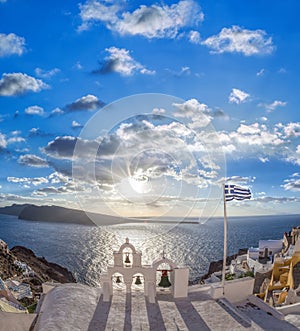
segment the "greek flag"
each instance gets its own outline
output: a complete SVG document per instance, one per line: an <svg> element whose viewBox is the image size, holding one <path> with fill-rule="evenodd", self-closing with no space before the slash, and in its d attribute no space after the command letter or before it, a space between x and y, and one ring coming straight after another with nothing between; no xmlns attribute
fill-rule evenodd
<svg viewBox="0 0 300 331"><path fill-rule="evenodd" d="M251 193L250 189L246 188L243 188L236 185L230 185L226 184L224 188L224 192L226 201L232 201L233 199L238 200L250 199L251 197Z"/></svg>

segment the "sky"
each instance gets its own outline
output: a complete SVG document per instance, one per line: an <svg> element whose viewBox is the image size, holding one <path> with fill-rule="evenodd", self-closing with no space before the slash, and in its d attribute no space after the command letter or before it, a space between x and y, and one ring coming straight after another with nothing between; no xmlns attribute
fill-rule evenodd
<svg viewBox="0 0 300 331"><path fill-rule="evenodd" d="M299 214L300 169L300 128L299 117L300 55L299 0L262 0L144 1L109 0L97 1L70 1L0 0L0 207L17 203L51 204L128 217L206 217L222 215L222 183L227 182L251 189L252 199L248 201L231 201L227 205L229 215Z"/></svg>

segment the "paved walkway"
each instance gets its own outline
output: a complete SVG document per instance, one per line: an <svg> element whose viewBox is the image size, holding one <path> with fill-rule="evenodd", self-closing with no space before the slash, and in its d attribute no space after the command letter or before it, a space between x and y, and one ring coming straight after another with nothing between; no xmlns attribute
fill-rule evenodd
<svg viewBox="0 0 300 331"><path fill-rule="evenodd" d="M264 312L251 307L252 312L247 305L247 317L243 318L243 309L240 310L234 307L233 311L220 302L220 303L212 299L205 293L200 291L198 292L190 293L188 298L180 299L175 299L169 294L157 294L157 303L153 304L148 303L144 296L144 292L133 292L130 294L120 291L115 291L111 302L109 305L108 316L105 322L103 319L107 310L107 304L103 303L101 296L93 320L90 324L89 331L103 330L108 331L151 331L149 330L158 331L213 331L268 330L299 330L285 321L280 321L268 315Z"/></svg>
<svg viewBox="0 0 300 331"><path fill-rule="evenodd" d="M0 331L28 331L36 316L36 314L11 313L1 312L0 310Z"/></svg>

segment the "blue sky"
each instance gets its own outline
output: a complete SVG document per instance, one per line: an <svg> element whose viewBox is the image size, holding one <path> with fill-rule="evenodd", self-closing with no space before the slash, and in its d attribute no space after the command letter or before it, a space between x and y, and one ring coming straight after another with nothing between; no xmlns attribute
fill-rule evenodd
<svg viewBox="0 0 300 331"><path fill-rule="evenodd" d="M156 2L150 1L43 1L0 0L0 205L19 203L54 204L125 216L209 216L222 214L220 182L226 177L233 183L251 188L254 197L250 202L230 202L230 215L245 215L299 213L300 165L300 130L299 115L300 57L299 1L192 1L188 0Z"/></svg>

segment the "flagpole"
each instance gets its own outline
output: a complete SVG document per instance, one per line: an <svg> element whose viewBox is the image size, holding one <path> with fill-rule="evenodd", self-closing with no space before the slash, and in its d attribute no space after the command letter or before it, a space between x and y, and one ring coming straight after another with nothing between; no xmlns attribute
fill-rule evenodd
<svg viewBox="0 0 300 331"><path fill-rule="evenodd" d="M227 250L227 221L226 204L225 189L225 185L223 182L223 196L224 214L224 234L223 253L223 262L222 277L222 281L223 295L225 295L225 280L226 268Z"/></svg>

